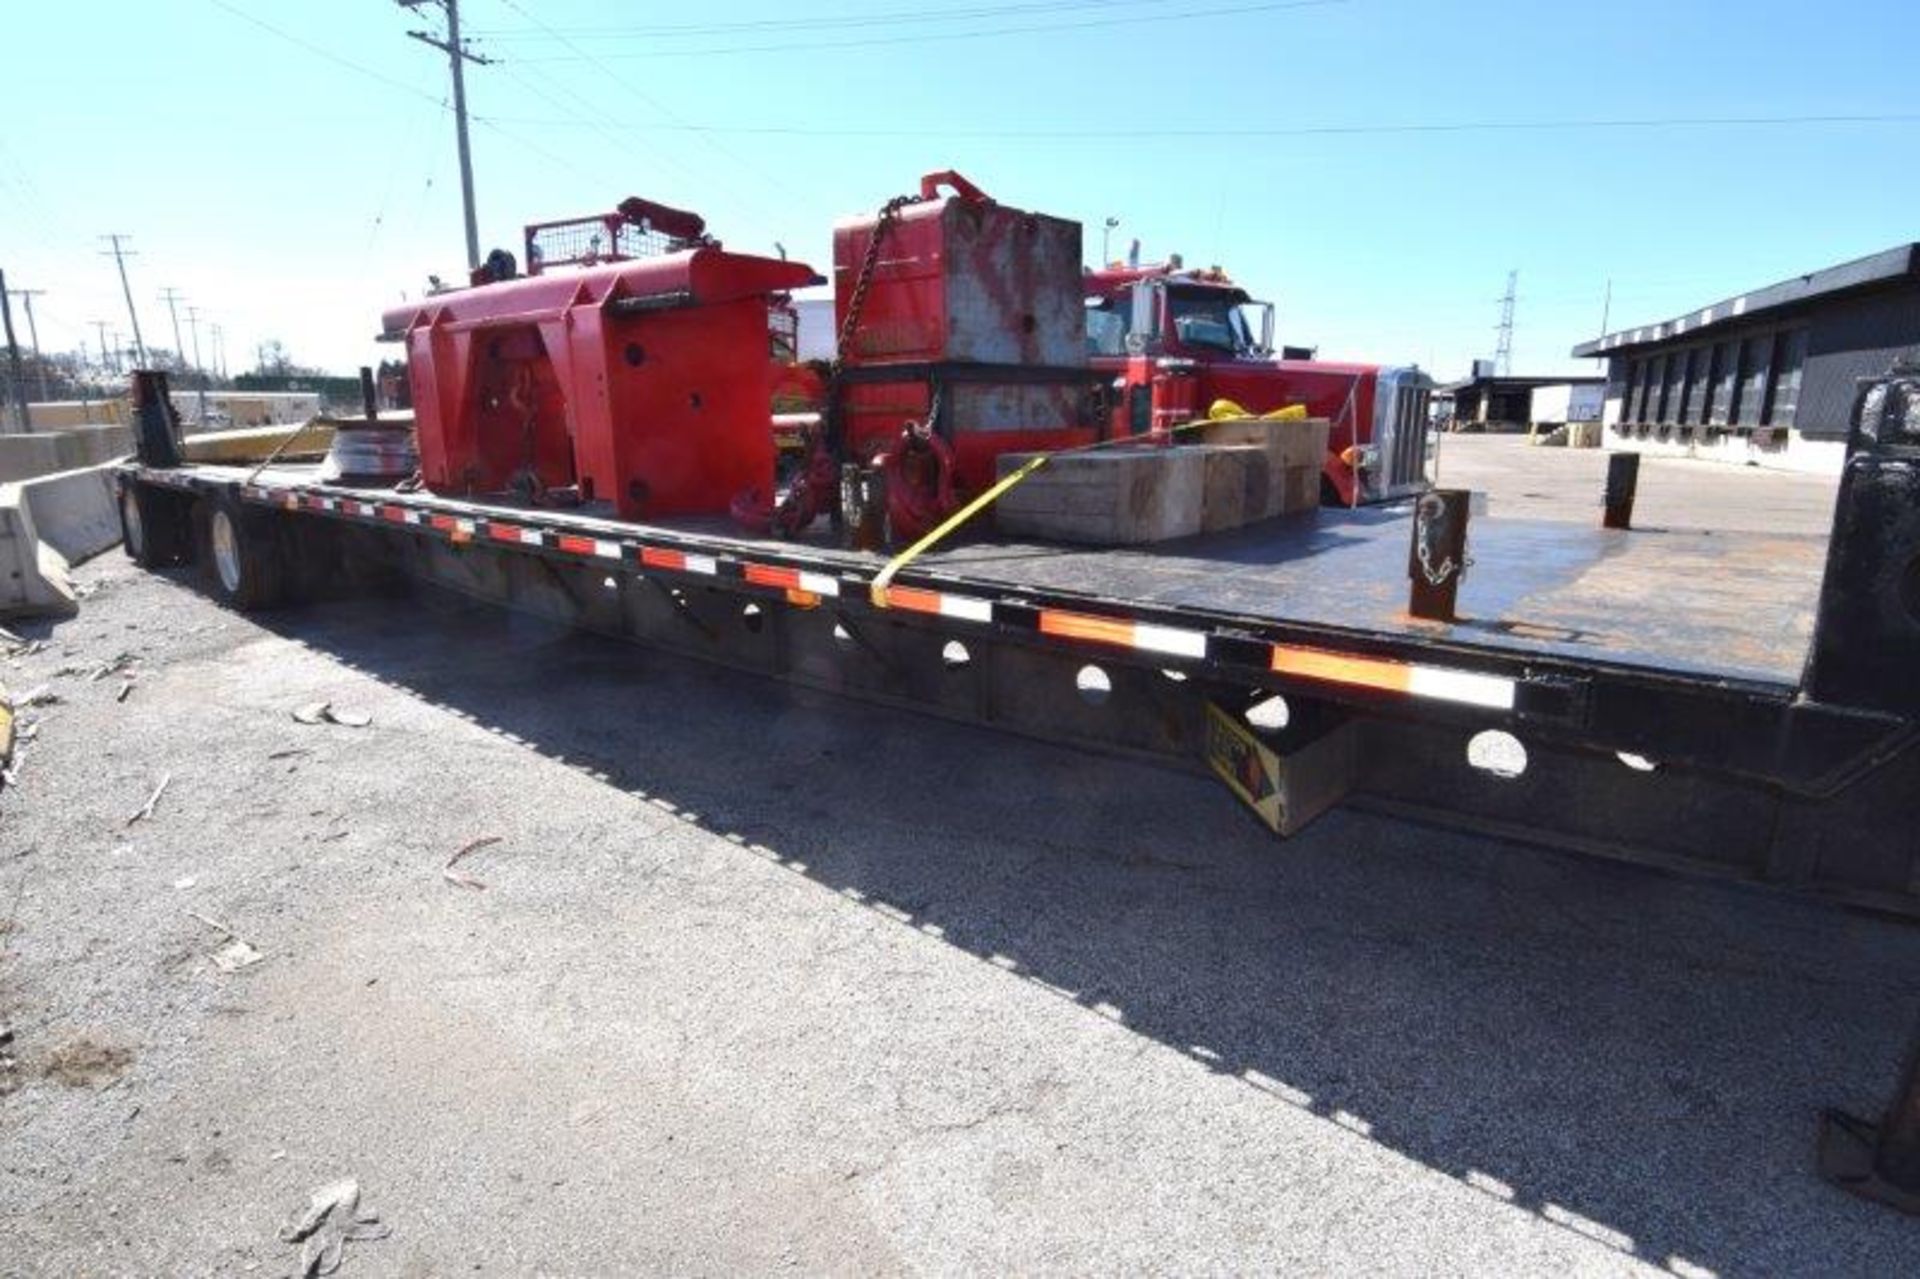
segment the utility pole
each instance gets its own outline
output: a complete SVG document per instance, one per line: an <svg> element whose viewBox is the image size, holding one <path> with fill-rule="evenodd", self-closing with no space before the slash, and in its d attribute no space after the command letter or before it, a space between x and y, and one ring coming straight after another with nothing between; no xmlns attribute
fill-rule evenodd
<svg viewBox="0 0 1920 1279"><path fill-rule="evenodd" d="M125 256L138 256L122 246L121 241L130 237L124 234L114 233L100 236L113 244L110 253L116 261L130 318L136 350L141 367L146 367L148 362L128 281L124 262Z"/></svg>
<svg viewBox="0 0 1920 1279"><path fill-rule="evenodd" d="M180 295L175 287L169 286L162 290L161 299L168 307L172 323L176 357L182 366L185 362L185 348L182 343L177 308L177 303L180 299Z"/></svg>
<svg viewBox="0 0 1920 1279"><path fill-rule="evenodd" d="M1510 371L1517 283L1517 269L1509 271L1506 290L1501 300L1501 318L1497 327L1498 339L1495 356L1496 373L1500 376L1510 376Z"/></svg>
<svg viewBox="0 0 1920 1279"><path fill-rule="evenodd" d="M101 319L95 319L88 322L96 328L97 332L101 367L108 371L112 371L109 356L110 349L108 335L108 322Z"/></svg>
<svg viewBox="0 0 1920 1279"><path fill-rule="evenodd" d="M226 376L224 348L224 329L219 323L210 323L210 333L213 345L214 375L218 378L224 380Z"/></svg>
<svg viewBox="0 0 1920 1279"><path fill-rule="evenodd" d="M467 258L469 271L478 266L480 261L464 82L463 64L490 65L492 60L468 51L460 35L458 0L395 0L404 8L414 12L427 3L437 3L444 13L446 22L446 36L443 41L424 31L409 31L408 36L449 55L464 215Z"/></svg>
<svg viewBox="0 0 1920 1279"><path fill-rule="evenodd" d="M8 292L5 285L4 271L0 269L0 328L4 329L9 361L10 377L18 419L17 429L21 432L30 432L32 428L26 397L23 369L13 327Z"/></svg>
<svg viewBox="0 0 1920 1279"><path fill-rule="evenodd" d="M33 297L45 295L44 289L15 289L13 295L22 299L28 325L31 347L35 361L40 391L40 400L44 402L50 400L46 366L37 337L37 327L33 311Z"/></svg>
<svg viewBox="0 0 1920 1279"><path fill-rule="evenodd" d="M196 307L190 305L187 309L189 331L191 336L193 360L198 386L198 425L200 430L207 430L207 379L201 360L198 339L198 323L199 313Z"/></svg>

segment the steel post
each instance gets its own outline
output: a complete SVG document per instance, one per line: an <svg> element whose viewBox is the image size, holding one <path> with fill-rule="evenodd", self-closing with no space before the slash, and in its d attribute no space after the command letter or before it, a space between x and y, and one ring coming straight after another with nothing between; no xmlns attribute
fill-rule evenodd
<svg viewBox="0 0 1920 1279"><path fill-rule="evenodd" d="M1466 563L1466 546L1471 494L1469 490L1435 489L1423 494L1415 503L1408 573L1412 583L1407 612L1412 616L1427 620L1454 621L1457 591Z"/></svg>
<svg viewBox="0 0 1920 1279"><path fill-rule="evenodd" d="M1637 490L1637 481L1641 455L1636 452L1617 452L1610 455L1604 498L1603 528L1624 530L1630 529Z"/></svg>

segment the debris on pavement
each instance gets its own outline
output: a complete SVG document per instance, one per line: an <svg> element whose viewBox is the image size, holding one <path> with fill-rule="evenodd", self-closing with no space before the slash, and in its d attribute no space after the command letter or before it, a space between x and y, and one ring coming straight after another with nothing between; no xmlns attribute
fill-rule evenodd
<svg viewBox="0 0 1920 1279"><path fill-rule="evenodd" d="M347 727L360 728L369 726L372 721L371 715L361 712L335 709L330 701L320 701L302 705L292 712L292 717L301 724L312 725L328 722Z"/></svg>
<svg viewBox="0 0 1920 1279"><path fill-rule="evenodd" d="M134 681L130 678L123 681L116 695L116 702L125 702L133 690L134 686Z"/></svg>
<svg viewBox="0 0 1920 1279"><path fill-rule="evenodd" d="M143 806L128 818L125 824L128 828L143 820L151 818L159 801L171 783L171 773L167 772L162 778Z"/></svg>
<svg viewBox="0 0 1920 1279"><path fill-rule="evenodd" d="M281 1242L302 1244L299 1274L304 1277L331 1275L340 1268L346 1242L363 1242L387 1238L392 1228L381 1222L377 1213L361 1208L359 1183L351 1177L319 1187L311 1194L307 1206L288 1219L279 1232Z"/></svg>
<svg viewBox="0 0 1920 1279"><path fill-rule="evenodd" d="M502 836L485 836L468 842L456 851L443 867L443 877L453 884L477 890L483 890L487 887L484 882L455 868L456 864L469 854L481 848L501 842Z"/></svg>
<svg viewBox="0 0 1920 1279"><path fill-rule="evenodd" d="M197 911L187 911L188 915L221 933L227 938L227 942L209 956L216 968L223 973L235 973L263 961L267 956L243 937L229 925Z"/></svg>
<svg viewBox="0 0 1920 1279"><path fill-rule="evenodd" d="M122 673L131 665L138 660L138 654L123 651L107 662L100 665L91 670L87 677L88 682L97 682L110 675Z"/></svg>
<svg viewBox="0 0 1920 1279"><path fill-rule="evenodd" d="M43 684L35 687L24 694L14 703L17 708L27 708L62 704L63 698L48 686Z"/></svg>

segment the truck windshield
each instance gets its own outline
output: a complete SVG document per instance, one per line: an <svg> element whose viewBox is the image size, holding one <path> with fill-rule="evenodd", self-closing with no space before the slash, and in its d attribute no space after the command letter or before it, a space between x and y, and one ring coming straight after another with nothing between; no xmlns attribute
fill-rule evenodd
<svg viewBox="0 0 1920 1279"><path fill-rule="evenodd" d="M1238 299L1245 296L1221 290L1169 290L1168 303L1169 323L1175 338L1182 344L1215 348L1236 355L1253 353L1256 342Z"/></svg>

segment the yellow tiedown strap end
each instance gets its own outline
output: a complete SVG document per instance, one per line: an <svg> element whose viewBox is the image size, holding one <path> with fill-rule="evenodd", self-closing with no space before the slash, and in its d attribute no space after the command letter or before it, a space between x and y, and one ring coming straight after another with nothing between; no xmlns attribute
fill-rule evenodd
<svg viewBox="0 0 1920 1279"><path fill-rule="evenodd" d="M942 540L999 497L1049 461L1051 454L1038 454L962 507L940 524L890 560L872 582L870 589L873 606L883 609L889 607L887 595L888 586L899 571Z"/></svg>

